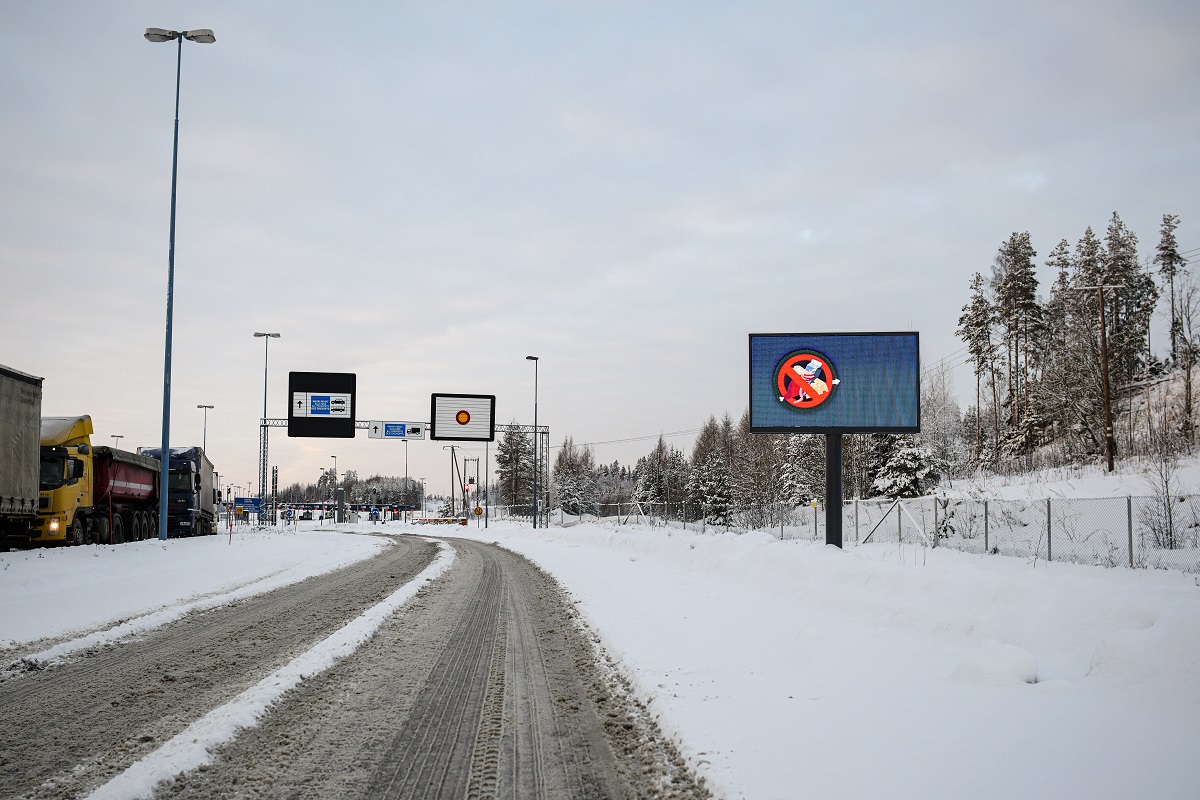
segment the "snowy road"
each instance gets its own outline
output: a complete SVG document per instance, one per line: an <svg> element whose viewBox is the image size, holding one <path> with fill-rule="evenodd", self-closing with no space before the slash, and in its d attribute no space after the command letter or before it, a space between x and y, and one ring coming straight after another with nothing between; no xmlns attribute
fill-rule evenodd
<svg viewBox="0 0 1200 800"><path fill-rule="evenodd" d="M324 672L306 676L261 721L204 757L209 762L158 787L155 797L570 797L706 797L685 773L679 758L586 639L555 582L521 557L487 544L459 540L450 570L413 596L398 614L389 614L371 640ZM395 545L349 567L213 610L199 612L136 640L75 655L63 662L11 677L0 685L0 797L79 798L98 788L103 797L145 796L146 781L128 779L196 728L196 721L246 695L255 685L405 585L434 562L438 545L415 537L395 537ZM167 758L165 775L179 772Z"/></svg>

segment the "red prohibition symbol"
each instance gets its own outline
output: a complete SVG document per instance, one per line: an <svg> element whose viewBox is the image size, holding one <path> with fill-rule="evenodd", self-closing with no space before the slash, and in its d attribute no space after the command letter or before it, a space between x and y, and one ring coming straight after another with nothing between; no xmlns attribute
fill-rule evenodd
<svg viewBox="0 0 1200 800"><path fill-rule="evenodd" d="M824 354L814 350L799 350L791 353L780 362L775 373L775 384L781 402L801 410L810 410L819 406L832 397L839 383L833 364Z"/></svg>
<svg viewBox="0 0 1200 800"><path fill-rule="evenodd" d="M465 410L461 410L456 413L455 419L458 424L465 425L470 422L471 416L469 412Z"/></svg>

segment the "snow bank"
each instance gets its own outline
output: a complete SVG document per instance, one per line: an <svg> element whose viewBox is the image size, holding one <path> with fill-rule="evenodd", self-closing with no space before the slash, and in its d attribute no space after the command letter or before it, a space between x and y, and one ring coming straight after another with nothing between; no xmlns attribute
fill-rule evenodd
<svg viewBox="0 0 1200 800"><path fill-rule="evenodd" d="M187 612L266 591L336 569L374 554L391 543L386 538L340 534L327 529L295 532L248 532L217 536L136 542L117 546L97 545L0 553L0 633L0 652L28 641L117 626L121 629L91 634L85 647L169 622ZM61 647L47 653L46 657L60 655L68 649Z"/></svg>
<svg viewBox="0 0 1200 800"><path fill-rule="evenodd" d="M1053 796L1104 797L1193 797L1200 774L1189 751L1200 730L1194 709L1200 706L1200 592L1194 576L1157 571L1114 570L892 545L869 545L842 551L809 542L780 542L765 534L730 535L591 525L536 531L500 523L485 531L465 529L464 534L500 543L532 558L566 585L610 652L623 662L669 733L680 739L693 764L729 798L884 797L888 798Z"/></svg>

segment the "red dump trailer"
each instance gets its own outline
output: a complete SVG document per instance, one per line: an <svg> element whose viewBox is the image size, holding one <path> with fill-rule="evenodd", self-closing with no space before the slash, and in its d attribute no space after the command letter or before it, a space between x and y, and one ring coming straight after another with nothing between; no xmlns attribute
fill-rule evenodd
<svg viewBox="0 0 1200 800"><path fill-rule="evenodd" d="M100 518L95 541L108 544L108 535L111 531L111 543L118 543L151 538L157 535L159 473L161 466L159 460L133 453L102 446L94 448L93 470L93 513Z"/></svg>

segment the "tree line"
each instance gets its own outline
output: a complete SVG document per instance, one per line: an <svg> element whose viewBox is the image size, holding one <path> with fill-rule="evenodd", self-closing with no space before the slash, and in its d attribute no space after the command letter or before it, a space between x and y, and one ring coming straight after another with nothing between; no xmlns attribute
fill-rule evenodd
<svg viewBox="0 0 1200 800"><path fill-rule="evenodd" d="M1039 297L1034 248L1029 232L1014 232L1000 245L988 276L976 271L969 282L970 300L963 307L956 333L966 345L975 376L975 404L965 412L970 432L972 466L994 469L1027 468L1042 463L1071 463L1100 458L1111 447L1127 456L1146 450L1160 432L1189 450L1194 443L1192 369L1195 365L1200 324L1200 290L1175 237L1180 218L1164 214L1154 254L1140 258L1137 237L1114 211L1102 238L1089 226L1073 246L1062 238L1044 261L1055 275L1046 298ZM1157 410L1149 389L1153 381L1177 374L1183 387L1180 402L1160 401ZM1151 319L1160 311L1167 321L1169 349L1161 358L1153 352L1150 339ZM1108 419L1118 420L1115 429L1108 428ZM1106 383L1110 409L1105 411Z"/></svg>

